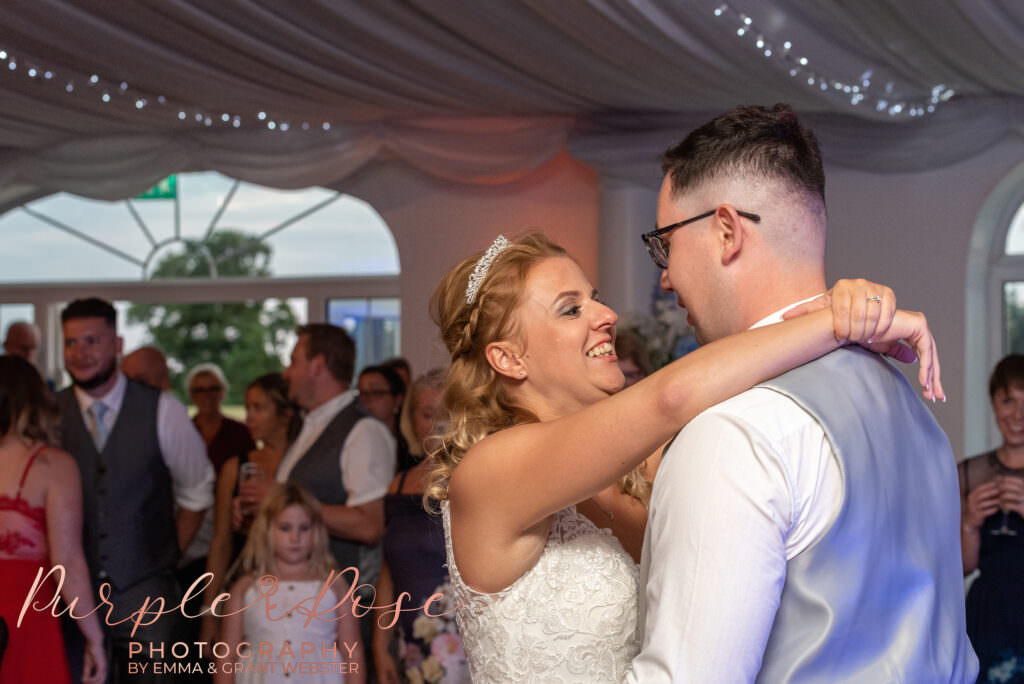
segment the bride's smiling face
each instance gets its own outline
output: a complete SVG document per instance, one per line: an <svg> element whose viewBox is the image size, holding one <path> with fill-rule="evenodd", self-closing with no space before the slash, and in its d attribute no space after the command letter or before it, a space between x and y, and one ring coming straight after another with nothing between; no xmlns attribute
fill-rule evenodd
<svg viewBox="0 0 1024 684"><path fill-rule="evenodd" d="M523 397L542 420L559 417L599 401L621 388L624 381L614 350L616 313L598 299L597 293L574 260L563 257L551 257L538 262L530 271L525 281L521 302L516 313L522 343L518 369L526 374L520 380Z"/></svg>

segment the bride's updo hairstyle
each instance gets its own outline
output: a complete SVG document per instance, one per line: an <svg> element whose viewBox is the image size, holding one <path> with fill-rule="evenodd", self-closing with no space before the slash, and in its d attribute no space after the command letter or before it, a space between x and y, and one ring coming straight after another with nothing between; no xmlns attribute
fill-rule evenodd
<svg viewBox="0 0 1024 684"><path fill-rule="evenodd" d="M568 256L565 250L539 233L526 233L501 249L499 240L486 252L479 252L463 260L446 274L434 293L430 304L431 316L440 329L442 339L450 355L450 365L442 401L448 419L447 428L440 436L439 447L430 454L437 465L425 494L425 500L446 500L450 475L465 453L476 443L492 433L517 424L537 421L531 412L515 403L509 394L507 380L493 370L485 357L485 348L492 342L511 339L519 332L514 311L518 308L528 275L533 266L547 258ZM481 259L490 262L477 286L471 302L467 301L471 276L479 276Z"/></svg>

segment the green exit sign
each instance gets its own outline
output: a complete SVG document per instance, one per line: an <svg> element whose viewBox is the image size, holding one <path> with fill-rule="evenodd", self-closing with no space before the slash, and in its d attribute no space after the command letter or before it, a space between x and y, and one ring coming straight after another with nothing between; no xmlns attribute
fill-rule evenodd
<svg viewBox="0 0 1024 684"><path fill-rule="evenodd" d="M147 191L139 195L136 199L175 199L177 194L176 175L171 175Z"/></svg>

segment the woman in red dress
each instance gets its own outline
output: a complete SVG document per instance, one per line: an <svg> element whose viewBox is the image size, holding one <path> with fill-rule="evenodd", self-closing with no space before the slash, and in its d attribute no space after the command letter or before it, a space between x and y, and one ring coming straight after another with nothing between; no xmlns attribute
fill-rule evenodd
<svg viewBox="0 0 1024 684"><path fill-rule="evenodd" d="M53 430L57 423L57 410L37 370L28 361L16 356L0 356L0 587L0 614L10 638L0 661L0 684L43 682L59 684L71 681L59 621L50 610L40 611L29 608L18 625L21 609L37 578L56 565L63 565L66 571L60 593L68 604L77 597L75 616L93 612L95 604L81 542L82 528L81 487L78 466L69 454L53 446ZM82 683L89 684L105 681L107 665L100 622L95 613L77 622L86 640ZM52 576L35 594L34 604L42 607L50 602L56 589Z"/></svg>

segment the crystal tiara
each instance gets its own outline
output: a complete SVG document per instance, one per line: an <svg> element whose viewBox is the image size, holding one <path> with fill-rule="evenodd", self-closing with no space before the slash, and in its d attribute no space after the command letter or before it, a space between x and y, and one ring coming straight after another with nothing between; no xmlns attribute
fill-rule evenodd
<svg viewBox="0 0 1024 684"><path fill-rule="evenodd" d="M486 276L494 260L502 251L511 246L511 244L504 236L499 234L483 255L477 262L472 273L469 277L466 292L466 300L467 304L472 304L476 297L480 285Z"/></svg>

